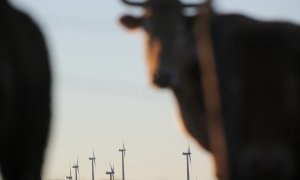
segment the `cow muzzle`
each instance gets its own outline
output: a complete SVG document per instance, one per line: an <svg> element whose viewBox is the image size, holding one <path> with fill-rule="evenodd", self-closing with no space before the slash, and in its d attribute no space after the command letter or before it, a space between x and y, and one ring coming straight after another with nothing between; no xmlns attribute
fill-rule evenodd
<svg viewBox="0 0 300 180"><path fill-rule="evenodd" d="M156 72L154 75L153 81L154 85L158 86L160 88L170 88L178 86L179 82L178 76L176 74L169 71L165 72L159 71L161 72Z"/></svg>

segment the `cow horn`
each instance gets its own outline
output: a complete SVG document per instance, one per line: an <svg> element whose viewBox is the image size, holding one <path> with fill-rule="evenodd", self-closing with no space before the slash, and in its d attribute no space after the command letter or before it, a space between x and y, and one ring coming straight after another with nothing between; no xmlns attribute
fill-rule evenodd
<svg viewBox="0 0 300 180"><path fill-rule="evenodd" d="M203 4L203 3L197 3L195 4L183 4L183 7L186 8L194 7L198 7ZM212 1L214 0L206 0L206 2L203 2L205 3L212 4Z"/></svg>
<svg viewBox="0 0 300 180"><path fill-rule="evenodd" d="M135 6L144 7L148 5L148 2L147 1L143 2L131 2L127 0L121 0L122 2L126 4L131 6Z"/></svg>
<svg viewBox="0 0 300 180"><path fill-rule="evenodd" d="M202 4L185 4L181 6L183 6L185 8L198 7Z"/></svg>

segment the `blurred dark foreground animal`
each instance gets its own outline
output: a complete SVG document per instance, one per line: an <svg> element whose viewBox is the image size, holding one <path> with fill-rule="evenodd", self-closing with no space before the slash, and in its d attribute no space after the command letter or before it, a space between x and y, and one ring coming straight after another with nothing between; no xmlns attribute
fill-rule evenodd
<svg viewBox="0 0 300 180"><path fill-rule="evenodd" d="M50 121L50 73L48 55L43 37L37 25L25 14L14 8L5 0L0 0L0 160L1 174L5 180L40 180L45 148L47 143Z"/></svg>
<svg viewBox="0 0 300 180"><path fill-rule="evenodd" d="M207 49L199 49L197 34L198 19L202 17L201 13L195 16L185 16L182 11L186 8L199 7L199 4L183 4L177 0L150 0L142 2L122 0L124 4L144 8L145 12L142 17L124 16L121 19L122 24L130 29L141 28L145 31L147 64L150 76L154 84L161 88L170 88L177 99L183 122L188 132L207 150L211 152L216 158L217 175L220 180L300 180L300 49L300 26L285 22L264 22L241 15L235 14L222 15L213 13L209 17L209 22L206 27L199 27L208 29L213 51L215 70L214 74L217 78L217 86L221 118L218 123L212 124L208 118L208 114L215 114L206 110L205 98L204 91L210 84L210 74L207 75L205 83L203 81L203 71L207 70L201 68L201 58L197 55L205 53ZM222 163L220 159L226 159L226 163ZM202 35L203 40L208 38Z"/></svg>

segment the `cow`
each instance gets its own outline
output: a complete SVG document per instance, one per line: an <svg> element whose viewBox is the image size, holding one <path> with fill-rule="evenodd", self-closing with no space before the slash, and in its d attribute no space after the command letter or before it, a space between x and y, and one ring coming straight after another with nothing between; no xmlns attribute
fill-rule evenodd
<svg viewBox="0 0 300 180"><path fill-rule="evenodd" d="M0 0L0 82L0 161L1 173L4 180L41 180L41 174L44 157L44 152L47 144L48 134L50 129L51 83L50 64L45 41L43 36L37 24L27 15L14 7L6 0Z"/></svg>
<svg viewBox="0 0 300 180"><path fill-rule="evenodd" d="M212 10L208 20L207 27L212 48L215 70L214 74L217 78L217 88L220 99L219 103L224 142L226 165L227 167L223 167L216 161L217 170L216 175L220 180L228 179L233 180L295 180L300 179L300 74L300 26L289 22L269 21L263 21L239 14L219 14ZM126 5L144 8L144 14L140 17L125 15L120 18L121 23L128 29L134 29L141 28L145 35L146 57L149 76L153 84L161 88L169 88L173 93L178 103L182 121L187 131L202 147L216 156L212 143L216 138L212 137L215 132L211 132L207 126L211 123L207 119L207 112L205 108L204 88L210 83L203 83L203 69L199 68L201 60L199 56L205 50L197 48L200 40L196 39L198 20L206 12L200 8L197 15L188 16L183 13L186 8L199 7L203 4L184 4L178 0L149 0L142 2L122 0ZM225 175L220 173L223 168L229 171Z"/></svg>

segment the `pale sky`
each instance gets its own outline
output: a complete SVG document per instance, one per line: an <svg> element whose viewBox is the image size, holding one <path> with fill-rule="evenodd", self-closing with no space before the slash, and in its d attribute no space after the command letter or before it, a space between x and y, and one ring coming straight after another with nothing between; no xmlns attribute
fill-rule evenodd
<svg viewBox="0 0 300 180"><path fill-rule="evenodd" d="M109 179L105 173L109 168L109 161L115 164L115 179L121 178L121 155L118 151L124 139L127 150L125 160L126 178L132 180L181 180L186 179L186 165L185 157L181 155L189 143L191 145L192 157L191 180L215 180L213 173L212 160L210 156L180 130L177 115L175 102L170 92L155 89L148 84L143 51L143 38L141 32L129 33L118 24L118 17L123 14L133 12L137 15L140 11L123 5L119 0L11 0L19 7L30 13L35 20L39 23L46 37L51 55L54 76L53 98L53 121L51 137L48 148L44 171L43 180L65 179L69 172L69 164L73 165L79 158L80 174L80 180L91 179L91 163L88 159L94 148L96 157L96 168L95 173L96 179ZM216 6L219 12L241 12L256 18L289 20L300 24L300 0L216 0Z"/></svg>

